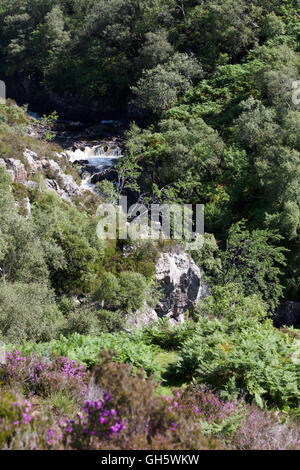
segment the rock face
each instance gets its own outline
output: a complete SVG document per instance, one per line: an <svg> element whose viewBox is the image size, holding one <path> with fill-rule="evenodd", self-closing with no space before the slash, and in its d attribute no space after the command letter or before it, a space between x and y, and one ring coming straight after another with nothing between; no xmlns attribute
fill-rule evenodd
<svg viewBox="0 0 300 470"><path fill-rule="evenodd" d="M275 327L279 328L282 326L291 326L300 327L300 303L292 301L287 301L279 305L275 312L273 320Z"/></svg>
<svg viewBox="0 0 300 470"><path fill-rule="evenodd" d="M55 191L61 198L69 202L71 202L73 196L80 195L80 189L79 187L71 175L68 175L63 172L57 162L53 160L42 160L41 162L43 169L46 174L50 172L52 178L46 178L46 186L47 190L51 191Z"/></svg>
<svg viewBox="0 0 300 470"><path fill-rule="evenodd" d="M40 170L42 169L42 165L37 154L34 152L28 149L26 149L23 154L24 158L25 158L29 168L30 168L30 174L34 175L35 174Z"/></svg>
<svg viewBox="0 0 300 470"><path fill-rule="evenodd" d="M156 308L156 311L159 317L167 317L171 319L173 323L180 323L184 322L184 313L198 301L207 295L207 287L203 282L201 272L190 256L184 252L175 253L163 253L160 258L156 266L156 280L160 283L162 290L162 296L160 301Z"/></svg>
<svg viewBox="0 0 300 470"><path fill-rule="evenodd" d="M13 182L15 183L26 184L27 180L27 173L23 164L18 160L11 158L7 160L6 164L8 173L10 174Z"/></svg>
<svg viewBox="0 0 300 470"><path fill-rule="evenodd" d="M150 307L146 304L142 309L135 312L126 316L126 329L129 331L147 326L157 321L159 317L158 316L155 310L154 310Z"/></svg>
<svg viewBox="0 0 300 470"><path fill-rule="evenodd" d="M184 322L185 318L185 312L199 301L209 294L208 286L203 282L203 275L188 253L178 249L178 252L170 252L162 254L156 266L156 279L161 287L161 295L160 300L155 309L155 310L146 304L141 310L127 316L126 321L126 328L130 331L153 323L160 318L168 318L173 325L177 325Z"/></svg>

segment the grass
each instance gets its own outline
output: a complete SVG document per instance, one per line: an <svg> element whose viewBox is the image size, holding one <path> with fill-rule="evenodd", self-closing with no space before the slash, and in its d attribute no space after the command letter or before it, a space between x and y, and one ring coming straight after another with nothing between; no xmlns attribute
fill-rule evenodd
<svg viewBox="0 0 300 470"><path fill-rule="evenodd" d="M176 373L175 368L178 358L178 353L175 351L162 351L156 354L156 358L162 370L161 377L162 375L162 382L156 389L156 393L161 395L170 396L172 393L172 388L176 388L185 385L181 378L178 377Z"/></svg>
<svg viewBox="0 0 300 470"><path fill-rule="evenodd" d="M56 414L58 416L66 416L70 418L74 417L79 410L78 404L74 398L70 396L64 391L58 391L50 395L51 396L47 400L43 401L43 407L45 406L50 409L52 413Z"/></svg>

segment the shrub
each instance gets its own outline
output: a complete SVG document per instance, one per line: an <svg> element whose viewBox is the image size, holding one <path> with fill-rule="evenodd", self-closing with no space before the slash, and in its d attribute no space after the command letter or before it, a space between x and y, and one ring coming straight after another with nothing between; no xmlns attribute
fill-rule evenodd
<svg viewBox="0 0 300 470"><path fill-rule="evenodd" d="M23 354L27 355L32 354L36 354L49 357L54 356L63 356L89 367L95 365L98 361L100 351L105 350L114 350L114 358L118 363L131 363L135 371L138 368L143 368L148 375L155 374L158 378L160 375L160 367L155 357L155 349L152 347L137 341L127 333L110 334L106 333L98 337L86 336L75 333L66 338L62 336L57 340L53 340L48 343L42 343L38 344L31 342L24 343L20 348Z"/></svg>
<svg viewBox="0 0 300 470"><path fill-rule="evenodd" d="M239 285L240 290L246 296L256 293L260 295L269 304L272 309L276 307L283 294L283 288L280 282L281 267L286 265L285 260L285 255L286 249L277 245L282 243L282 238L276 231L264 230L255 230L252 232L246 230L244 222L241 222L232 226L229 232L227 243L226 251L220 253L222 262L222 270L218 275L218 280L223 286L232 282Z"/></svg>
<svg viewBox="0 0 300 470"><path fill-rule="evenodd" d="M83 413L79 413L76 420L69 420L64 423L64 434L63 441L65 446L78 450L85 450L97 447L97 441L101 442L110 441L111 437L117 437L126 427L123 421L118 416L118 412L113 408L112 397L108 394L104 394L104 399L92 401L89 400L85 402L83 409Z"/></svg>
<svg viewBox="0 0 300 470"><path fill-rule="evenodd" d="M244 393L247 400L254 401L261 407L265 404L269 406L276 406L283 409L288 408L297 408L299 404L299 365L296 357L297 343L294 338L275 329L269 319L261 323L257 320L264 316L264 307L256 297L243 298L234 292L230 294L227 289L222 288L218 290L220 297L215 303L212 297L207 300L201 310L203 314L216 312L220 318L213 318L206 316L200 317L194 335L184 343L180 351L177 370L185 379L192 379L198 383L205 383L221 391L221 397L231 399L240 396ZM223 304L225 310L217 309Z"/></svg>
<svg viewBox="0 0 300 470"><path fill-rule="evenodd" d="M241 401L225 401L221 399L218 394L213 392L205 386L201 387L191 385L176 394L179 399L180 407L190 412L194 412L199 418L203 434L212 437L217 437L225 443L228 443L237 430L239 425L245 416L244 407L244 403Z"/></svg>
<svg viewBox="0 0 300 470"><path fill-rule="evenodd" d="M0 449L4 449L17 448L13 443L18 441L18 435L26 431L31 421L31 409L32 405L26 400L22 399L18 400L15 395L8 391L1 389L0 392Z"/></svg>
<svg viewBox="0 0 300 470"><path fill-rule="evenodd" d="M1 366L0 371L0 379L3 384L9 385L15 388L21 388L22 393L28 396L38 395L44 397L49 397L52 393L60 391L67 391L79 400L87 393L88 374L85 367L65 357L61 357L51 361L37 356L25 356L16 350L6 354L6 363Z"/></svg>
<svg viewBox="0 0 300 470"><path fill-rule="evenodd" d="M247 408L247 413L246 417L240 424L237 431L231 441L231 446L239 450L300 450L300 429L298 423L288 420L286 416L264 411L256 407L252 406Z"/></svg>
<svg viewBox="0 0 300 470"><path fill-rule="evenodd" d="M155 291L144 276L138 272L123 271L117 276L107 271L102 277L100 285L95 295L96 299L100 301L105 309L110 310L121 310L127 313L140 309L146 302L153 303L153 297L155 300Z"/></svg>
<svg viewBox="0 0 300 470"><path fill-rule="evenodd" d="M104 331L101 327L101 323L98 318L97 312L95 312L86 308L77 308L76 310L72 311L66 316L64 321L60 329L61 334L66 337L75 333L78 333L82 335L97 335Z"/></svg>
<svg viewBox="0 0 300 470"><path fill-rule="evenodd" d="M159 346L163 349L170 350L176 350L194 333L195 325L194 323L188 321L184 323L177 326L172 325L168 319L161 319L155 323L143 329L141 333L141 339L147 344L154 344Z"/></svg>
<svg viewBox="0 0 300 470"><path fill-rule="evenodd" d="M218 447L217 443L203 437L197 414L191 414L190 410L179 409L175 417L170 407L170 401L154 393L156 384L152 379L144 379L142 371L138 371L133 377L131 366L118 364L111 362L111 357L102 357L101 366L93 370L93 380L100 393L104 391L112 397L112 405L127 428L111 442L103 443L100 448L113 449L150 449L154 450L171 449L198 450Z"/></svg>
<svg viewBox="0 0 300 470"><path fill-rule="evenodd" d="M96 311L98 321L99 323L99 328L102 332L106 332L111 333L117 332L125 328L126 321L123 312L119 311L118 310L114 312L105 310L101 310L97 312Z"/></svg>
<svg viewBox="0 0 300 470"><path fill-rule="evenodd" d="M22 284L24 283L14 283L10 284L0 284L0 331L5 340L13 342L18 342L24 340L46 341L55 337L62 321L62 316L55 303L53 292L45 285L40 285L36 283Z"/></svg>

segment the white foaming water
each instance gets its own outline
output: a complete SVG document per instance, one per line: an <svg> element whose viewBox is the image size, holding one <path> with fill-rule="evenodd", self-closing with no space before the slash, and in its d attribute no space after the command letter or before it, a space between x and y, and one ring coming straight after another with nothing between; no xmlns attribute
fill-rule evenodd
<svg viewBox="0 0 300 470"><path fill-rule="evenodd" d="M95 192L95 185L91 181L93 174L110 168L114 166L118 159L122 157L122 151L120 147L116 145L111 147L108 145L97 145L99 146L90 147L86 146L84 150L78 149L74 151L66 151L70 162L74 163L75 162L86 161L85 167L92 167L96 170L92 174L84 172L81 185L81 189L92 191L90 192Z"/></svg>
<svg viewBox="0 0 300 470"><path fill-rule="evenodd" d="M87 166L91 166L96 168L100 170L114 165L118 159L122 157L122 152L119 146L111 147L104 145L89 147L85 147L85 150L77 149L74 151L68 151L66 152L69 158L70 162L83 161L87 161Z"/></svg>

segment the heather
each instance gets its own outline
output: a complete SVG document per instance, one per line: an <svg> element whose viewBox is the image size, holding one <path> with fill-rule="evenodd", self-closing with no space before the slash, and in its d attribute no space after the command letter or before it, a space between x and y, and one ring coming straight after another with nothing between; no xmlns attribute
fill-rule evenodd
<svg viewBox="0 0 300 470"><path fill-rule="evenodd" d="M129 449L219 449L223 448L238 449L299 449L299 428L292 419L288 419L285 415L261 410L257 406L246 407L243 400L229 401L221 399L219 395L205 387L191 385L187 387L174 389L171 396L165 396L155 393L156 384L153 378L146 378L141 369L133 375L131 366L112 362L112 356L105 353L101 354L99 365L89 371L83 366L65 358L60 358L50 362L46 362L37 356L24 357L17 351L7 354L7 361L0 371L2 384L0 398L0 443L2 449ZM62 406L57 408L57 402L52 397L60 391L73 397L73 407L71 411Z"/></svg>
<svg viewBox="0 0 300 470"><path fill-rule="evenodd" d="M298 351L299 337L296 330L286 328L278 331L267 318L269 308L258 296L244 297L234 285L230 285L230 295L224 287L213 289L210 296L200 303L189 321L180 326L173 326L165 321L128 333L103 334L98 337L75 334L45 343L23 342L18 351L11 345L0 370L1 393L4 397L11 393L21 405L14 409L12 425L7 424L8 417L4 415L5 430L18 421L17 432L7 431L2 446L6 448L16 448L22 440L33 441L35 448L64 449L228 449L299 449L299 366ZM29 418L21 419L20 406L27 409ZM37 441L38 429L44 431Z"/></svg>

